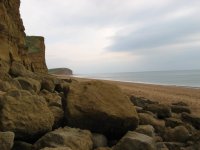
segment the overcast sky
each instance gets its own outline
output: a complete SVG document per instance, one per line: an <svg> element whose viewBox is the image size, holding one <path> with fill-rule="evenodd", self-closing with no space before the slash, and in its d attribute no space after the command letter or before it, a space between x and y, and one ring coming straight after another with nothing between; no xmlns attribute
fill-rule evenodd
<svg viewBox="0 0 200 150"><path fill-rule="evenodd" d="M27 35L40 35L45 37L46 49L46 60L49 68L64 67L70 67L76 74L99 73L122 72L160 70L172 70L195 69L200 69L200 1L198 0L21 0L21 13Z"/></svg>

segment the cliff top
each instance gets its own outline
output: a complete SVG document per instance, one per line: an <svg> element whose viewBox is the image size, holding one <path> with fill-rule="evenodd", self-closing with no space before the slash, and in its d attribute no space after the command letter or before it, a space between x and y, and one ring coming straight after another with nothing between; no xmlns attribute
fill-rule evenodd
<svg viewBox="0 0 200 150"><path fill-rule="evenodd" d="M44 37L40 36L27 36L25 42L26 40L26 47L28 47L28 53L34 53L42 51L41 50L41 45L40 47L41 43L45 42L44 41Z"/></svg>

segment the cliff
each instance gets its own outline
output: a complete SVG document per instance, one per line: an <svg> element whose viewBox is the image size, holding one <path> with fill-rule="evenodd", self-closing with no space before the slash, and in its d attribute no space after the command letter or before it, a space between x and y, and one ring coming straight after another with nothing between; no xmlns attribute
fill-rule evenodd
<svg viewBox="0 0 200 150"><path fill-rule="evenodd" d="M28 49L28 57L30 61L31 65L31 70L34 72L47 73L48 71L45 60L45 50L44 37L38 36L27 36L26 39L26 45Z"/></svg>
<svg viewBox="0 0 200 150"><path fill-rule="evenodd" d="M9 66L15 61L22 63L25 67L25 68L34 72L47 73L47 67L45 61L45 51L44 38L42 37L26 37L26 35L24 31L25 30L23 24L20 14L19 10L20 4L20 0L0 0L0 55L0 63L9 64L6 66Z"/></svg>
<svg viewBox="0 0 200 150"><path fill-rule="evenodd" d="M1 56L0 54L0 59L10 63L13 61L21 61L21 56L25 54L23 53L26 53L25 44L25 38L24 27L22 21L22 20L20 17L19 8L20 4L20 0L0 0L0 50Z"/></svg>

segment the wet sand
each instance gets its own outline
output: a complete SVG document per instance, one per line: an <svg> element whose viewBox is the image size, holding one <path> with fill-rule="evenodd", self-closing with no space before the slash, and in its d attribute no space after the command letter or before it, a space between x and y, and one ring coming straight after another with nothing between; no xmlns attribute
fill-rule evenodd
<svg viewBox="0 0 200 150"><path fill-rule="evenodd" d="M161 103L168 104L176 102L183 102L187 103L190 107L192 111L192 113L196 114L200 116L200 89L185 87L174 86L160 85L148 84L138 83L122 82L118 81L102 80L102 81L116 85L121 88L123 92L129 96L132 95L143 97L144 97L151 100L160 102ZM80 81L93 80L95 79L77 78L78 77L74 78L73 76L74 79ZM61 78L65 78L63 75Z"/></svg>

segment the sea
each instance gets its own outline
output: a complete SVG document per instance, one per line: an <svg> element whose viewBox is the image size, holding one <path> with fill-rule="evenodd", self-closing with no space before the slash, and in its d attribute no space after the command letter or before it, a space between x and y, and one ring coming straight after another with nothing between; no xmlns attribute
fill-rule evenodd
<svg viewBox="0 0 200 150"><path fill-rule="evenodd" d="M116 81L130 82L137 83L154 84L161 85L165 85L182 86L187 87L200 88L200 70L179 70L175 71L153 71L135 72L131 72L111 73L107 73L93 74L75 75L75 76L79 77L95 79L111 80Z"/></svg>

